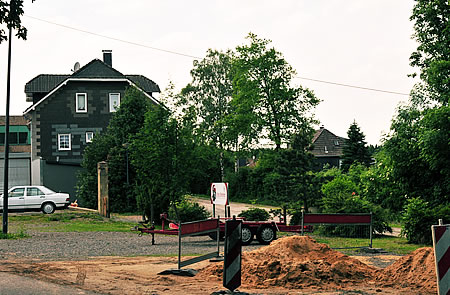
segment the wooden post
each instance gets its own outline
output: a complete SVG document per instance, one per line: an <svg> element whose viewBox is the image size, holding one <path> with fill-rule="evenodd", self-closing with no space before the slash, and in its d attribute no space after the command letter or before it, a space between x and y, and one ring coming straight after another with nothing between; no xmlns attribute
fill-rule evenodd
<svg viewBox="0 0 450 295"><path fill-rule="evenodd" d="M107 162L103 161L97 164L98 180L98 211L100 215L105 217L110 218L109 204L108 187L108 166Z"/></svg>

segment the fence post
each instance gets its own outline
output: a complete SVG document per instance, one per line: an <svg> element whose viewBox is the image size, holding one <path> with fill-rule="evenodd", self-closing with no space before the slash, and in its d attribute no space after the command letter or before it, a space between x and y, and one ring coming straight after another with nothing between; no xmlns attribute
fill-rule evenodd
<svg viewBox="0 0 450 295"><path fill-rule="evenodd" d="M369 235L370 237L369 248L372 248L372 240L373 224L373 214L374 213L370 212L370 220L371 218L370 225L370 231Z"/></svg>
<svg viewBox="0 0 450 295"><path fill-rule="evenodd" d="M182 237L181 230L182 225L180 221L179 220L178 227L178 247L179 245L178 253L178 270L181 270L181 250L182 244L181 246L182 241Z"/></svg>
<svg viewBox="0 0 450 295"><path fill-rule="evenodd" d="M301 225L301 234L303 237L304 233L304 209L302 209Z"/></svg>
<svg viewBox="0 0 450 295"><path fill-rule="evenodd" d="M109 204L108 187L108 163L104 161L97 163L98 181L98 211L100 215L109 218L110 216Z"/></svg>

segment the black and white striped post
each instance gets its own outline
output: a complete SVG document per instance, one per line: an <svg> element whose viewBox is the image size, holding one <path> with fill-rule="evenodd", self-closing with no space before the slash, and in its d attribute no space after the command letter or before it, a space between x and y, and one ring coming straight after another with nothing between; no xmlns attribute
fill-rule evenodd
<svg viewBox="0 0 450 295"><path fill-rule="evenodd" d="M223 277L223 286L233 292L236 289L241 285L241 263L242 241L241 233L242 225L242 220L236 220L234 215L232 220L227 220L225 226L224 264Z"/></svg>

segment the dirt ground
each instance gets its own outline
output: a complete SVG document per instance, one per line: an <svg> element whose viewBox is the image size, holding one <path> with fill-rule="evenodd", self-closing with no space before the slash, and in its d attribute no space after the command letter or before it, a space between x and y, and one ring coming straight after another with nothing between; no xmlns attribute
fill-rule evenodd
<svg viewBox="0 0 450 295"><path fill-rule="evenodd" d="M256 294L436 294L434 273L430 265L434 266L434 259L429 248L422 248L407 256L376 255L372 256L347 256L309 238L299 236L282 238L265 247L242 254L242 284L238 291ZM195 277L188 277L169 275L158 275L162 270L177 268L177 257L99 257L82 261L66 261L38 262L19 260L5 260L0 265L0 271L18 274L65 285L73 285L83 289L105 294L209 294L223 290L221 278L223 263L204 261L191 266L200 271ZM391 265L383 269L371 266L378 260L382 260Z"/></svg>

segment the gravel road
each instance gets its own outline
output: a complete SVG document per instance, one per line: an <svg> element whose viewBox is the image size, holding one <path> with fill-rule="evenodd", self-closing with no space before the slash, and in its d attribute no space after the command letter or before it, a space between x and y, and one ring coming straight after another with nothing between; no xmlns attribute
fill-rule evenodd
<svg viewBox="0 0 450 295"><path fill-rule="evenodd" d="M0 259L20 259L50 261L53 260L74 260L87 259L91 257L106 256L130 256L153 255L178 255L178 236L155 235L155 239L156 245L151 245L151 235L144 235L140 238L136 233L110 232L65 232L59 233L55 232L43 233L38 233L32 233L30 238L14 240L8 240L0 239ZM182 255L197 254L205 254L214 251L217 246L216 242L205 236L199 237L189 237L183 238L182 251ZM259 244L255 243L246 247L242 250L249 251L261 247ZM223 252L223 241L219 250Z"/></svg>

